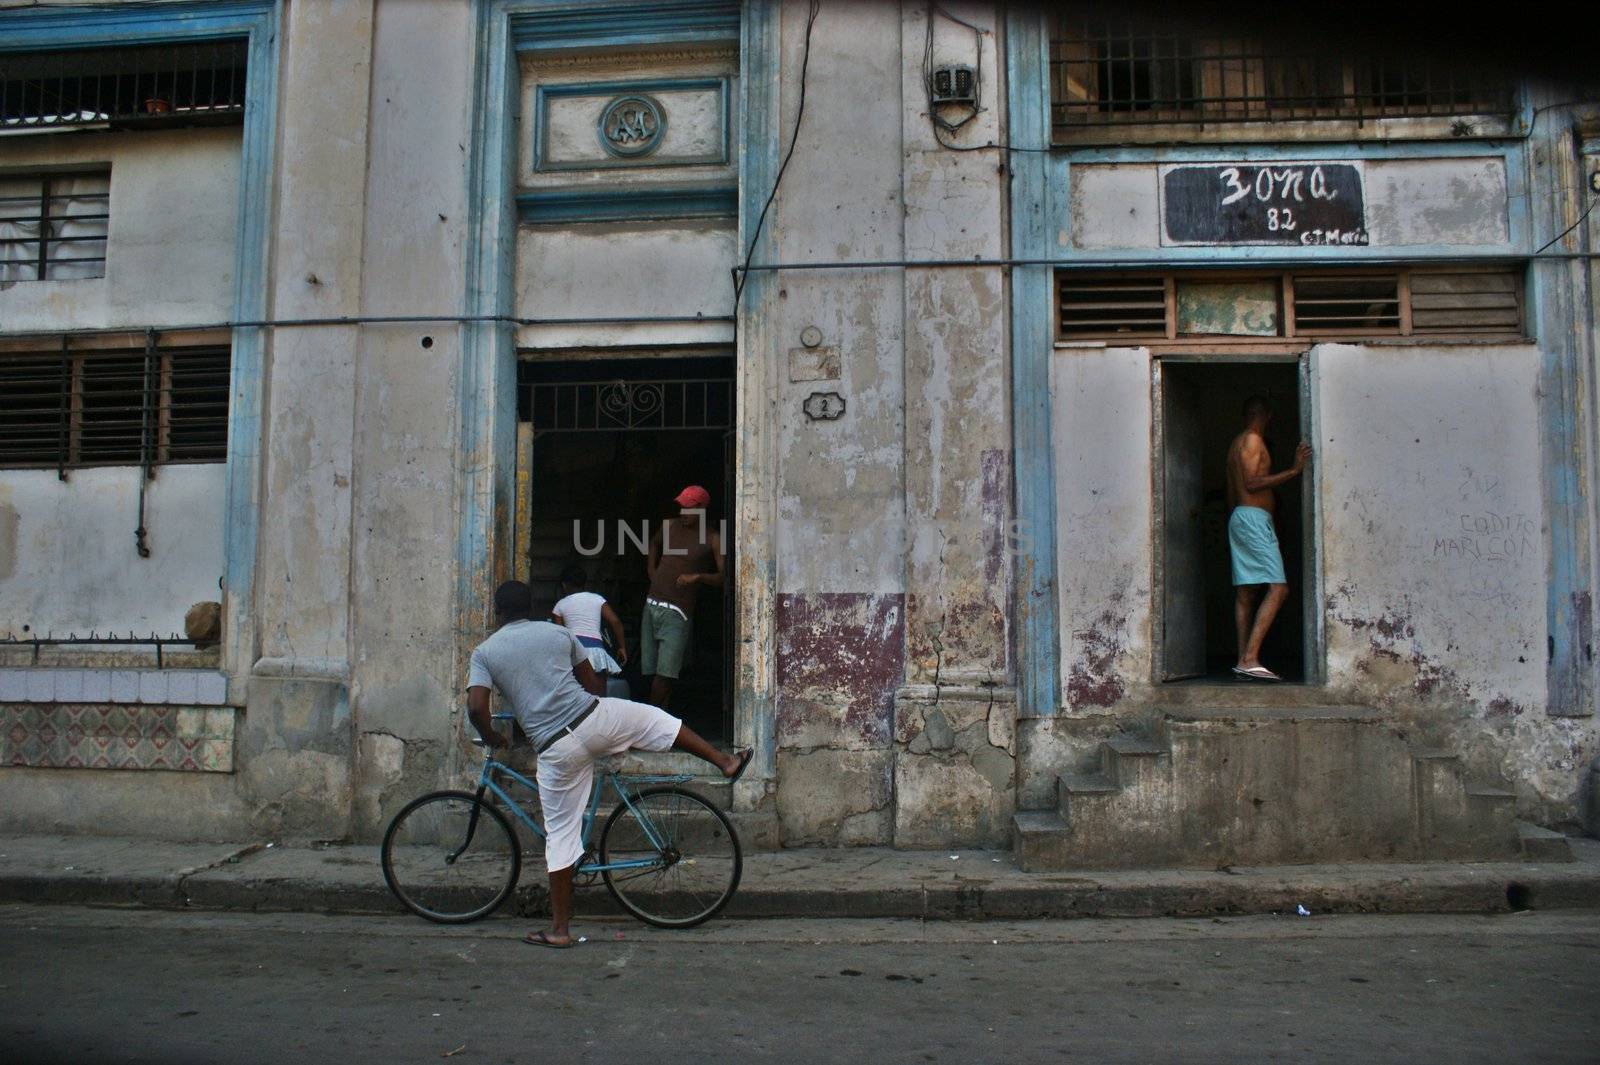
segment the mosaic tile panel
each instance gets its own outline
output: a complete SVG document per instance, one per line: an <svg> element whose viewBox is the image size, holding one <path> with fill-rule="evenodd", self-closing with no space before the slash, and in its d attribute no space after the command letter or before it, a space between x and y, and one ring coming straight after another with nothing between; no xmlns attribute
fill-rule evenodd
<svg viewBox="0 0 1600 1065"><path fill-rule="evenodd" d="M0 705L0 766L229 772L233 771L235 711L233 707L193 707L166 705L66 704L25 703Z"/></svg>

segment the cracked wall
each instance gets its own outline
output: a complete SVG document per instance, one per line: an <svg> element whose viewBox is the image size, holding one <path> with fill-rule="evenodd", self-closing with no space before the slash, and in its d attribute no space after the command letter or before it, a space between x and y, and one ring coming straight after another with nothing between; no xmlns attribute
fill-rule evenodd
<svg viewBox="0 0 1600 1065"><path fill-rule="evenodd" d="M1416 741L1462 753L1472 779L1515 787L1523 815L1548 825L1576 824L1583 775L1598 748L1593 720L1553 718L1545 714L1545 536L1539 460L1537 386L1541 353L1534 344L1411 345L1323 344L1311 350L1312 393L1319 429L1311 475L1319 493L1323 622L1326 627L1326 690L1330 700L1379 706L1394 714ZM1115 730L1141 731L1163 692L1151 683L1157 650L1151 632L1154 514L1151 487L1150 365L1148 351L1084 346L1057 350L1053 367L1059 519L1063 713L1053 720L1023 722L1020 798L1025 807L1051 804L1054 772L1089 763L1100 740Z"/></svg>
<svg viewBox="0 0 1600 1065"><path fill-rule="evenodd" d="M1010 561L1007 538L1011 491L1007 323L1004 277L992 266L921 271L886 269L781 274L776 311L779 349L795 348L804 329L814 326L831 357L779 385L776 655L776 804L783 844L889 844L917 847L1003 842L1013 802L1014 705L1009 686ZM922 100L926 12L887 4L826 6L814 29L805 126L772 215L778 257L784 261L955 260L1001 256L1003 174L985 153L954 153L937 143ZM784 14L784 107L797 91L804 7L787 3ZM996 83L987 83L985 112L951 141L972 144L1002 138ZM809 421L801 404L814 391L837 391L848 407L837 421ZM972 33L944 20L935 30L935 55L971 53ZM957 4L955 14L992 27L996 12L983 4ZM988 69L999 69L993 32L979 42ZM899 102L900 106L860 108L862 99Z"/></svg>
<svg viewBox="0 0 1600 1065"><path fill-rule="evenodd" d="M1462 753L1473 777L1516 787L1521 814L1546 825L1576 824L1582 776L1599 749L1593 719L1554 718L1545 714L1546 546L1539 467L1538 410L1539 349L1532 344L1419 347L1321 345L1313 351L1315 384L1322 415L1319 484L1321 494L1329 687L1345 698L1391 709L1423 740Z"/></svg>
<svg viewBox="0 0 1600 1065"><path fill-rule="evenodd" d="M1057 566L1060 601L1062 709L1066 716L1093 715L1150 698L1151 647L1150 633L1152 546L1150 355L1142 348L1081 347L1058 350L1051 361L1057 496Z"/></svg>

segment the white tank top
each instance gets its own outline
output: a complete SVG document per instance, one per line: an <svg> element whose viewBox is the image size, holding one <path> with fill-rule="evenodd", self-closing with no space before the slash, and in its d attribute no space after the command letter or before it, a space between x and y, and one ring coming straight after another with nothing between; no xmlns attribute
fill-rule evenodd
<svg viewBox="0 0 1600 1065"><path fill-rule="evenodd" d="M606 602L603 597L595 593L584 591L564 597L555 604L552 612L562 617L565 627L577 635L597 639L601 639L602 609Z"/></svg>

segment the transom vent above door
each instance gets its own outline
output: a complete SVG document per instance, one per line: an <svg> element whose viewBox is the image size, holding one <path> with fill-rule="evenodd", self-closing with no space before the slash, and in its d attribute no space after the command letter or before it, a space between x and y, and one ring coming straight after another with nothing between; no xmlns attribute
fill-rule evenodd
<svg viewBox="0 0 1600 1065"><path fill-rule="evenodd" d="M1061 269L1057 274L1059 340L1163 342L1200 337L1247 338L1445 336L1523 338L1522 267L1458 267L1377 271L1349 269L1252 273L1082 274Z"/></svg>

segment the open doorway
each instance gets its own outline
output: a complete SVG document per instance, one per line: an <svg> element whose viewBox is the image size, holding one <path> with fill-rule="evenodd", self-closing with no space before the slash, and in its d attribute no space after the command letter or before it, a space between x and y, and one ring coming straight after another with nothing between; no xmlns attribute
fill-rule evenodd
<svg viewBox="0 0 1600 1065"><path fill-rule="evenodd" d="M520 458L528 473L519 487L519 567L533 588L535 616L547 616L560 594L560 574L574 562L588 574L588 589L605 597L623 623L629 654L622 676L632 698L646 700L650 684L640 671L639 640L647 590L646 555L651 534L676 513L673 497L689 484L708 490L707 527L721 534L725 557L723 589L702 588L694 607L690 650L667 709L711 742L732 742L733 593L732 359L721 357L658 357L639 359L524 361L519 365Z"/></svg>
<svg viewBox="0 0 1600 1065"><path fill-rule="evenodd" d="M1304 406L1301 367L1297 361L1220 362L1209 360L1162 359L1158 375L1160 430L1157 435L1157 475L1160 560L1158 574L1161 614L1160 680L1259 683L1238 678L1230 671L1238 655L1228 534L1229 506L1225 463L1231 442L1243 427L1243 403L1253 395L1266 396L1274 414L1267 438L1275 472L1290 465L1297 442L1310 437ZM1309 490L1298 477L1275 489L1275 523L1290 594L1263 644L1261 660L1286 680L1302 683L1315 674L1314 653L1308 646L1310 593L1306 580L1312 545L1307 540Z"/></svg>

